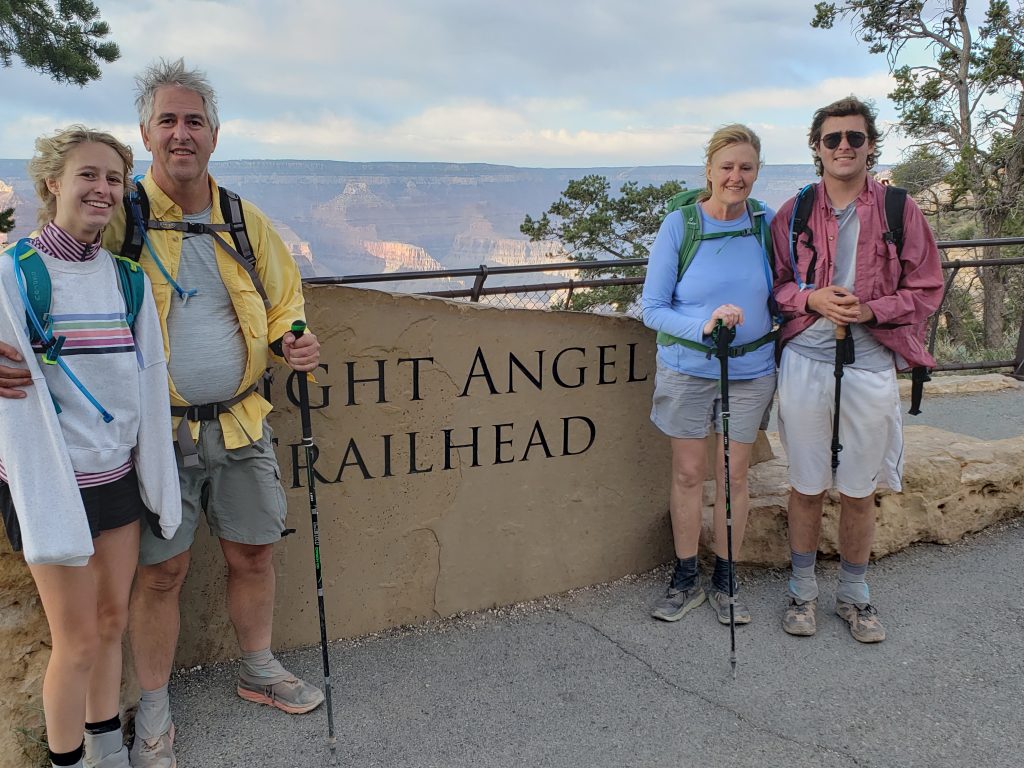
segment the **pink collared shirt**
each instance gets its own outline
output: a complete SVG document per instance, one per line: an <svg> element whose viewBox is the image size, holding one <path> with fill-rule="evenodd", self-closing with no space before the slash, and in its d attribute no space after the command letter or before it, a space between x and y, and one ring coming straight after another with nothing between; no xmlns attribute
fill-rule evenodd
<svg viewBox="0 0 1024 768"><path fill-rule="evenodd" d="M918 206L908 195L904 211L904 242L901 255L897 256L895 245L885 240L884 187L869 176L856 201L860 229L858 238L854 294L874 312L875 320L863 325L877 340L895 353L900 370L916 366L934 366L935 362L925 346L926 323L941 303L943 287L941 262L932 232ZM771 224L776 270L774 294L785 319L781 336L782 346L821 317L807 307L807 298L813 288L799 286L806 278L812 255L801 236L795 256L800 281L794 275L790 249L790 224L796 197L783 204ZM833 277L836 245L838 241L838 223L822 183L814 187L815 198L808 223L817 253L814 280L815 289L830 285Z"/></svg>

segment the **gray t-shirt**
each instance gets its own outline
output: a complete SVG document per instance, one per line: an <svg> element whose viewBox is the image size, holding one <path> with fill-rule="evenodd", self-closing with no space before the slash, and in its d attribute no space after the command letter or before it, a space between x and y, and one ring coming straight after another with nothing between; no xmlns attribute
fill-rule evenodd
<svg viewBox="0 0 1024 768"><path fill-rule="evenodd" d="M168 367L170 377L182 398L194 405L226 401L236 394L244 373L247 359L246 343L230 297L221 277L217 263L213 238L209 235L188 234L183 234L180 264L176 280L185 289L197 289L198 293L183 304L177 297L172 300L167 320L170 353ZM210 223L211 210L209 206L204 212L182 216L184 221Z"/></svg>
<svg viewBox="0 0 1024 768"><path fill-rule="evenodd" d="M838 238L835 250L835 265L832 284L844 287L852 293L855 282L857 248L860 226L855 200L843 209L833 209L838 221ZM822 317L790 341L789 345L802 355L811 359L831 363L835 361L835 325L829 320ZM878 341L860 324L854 324L849 327L854 340L855 360L850 367L873 371L883 371L891 369L894 365L893 353Z"/></svg>

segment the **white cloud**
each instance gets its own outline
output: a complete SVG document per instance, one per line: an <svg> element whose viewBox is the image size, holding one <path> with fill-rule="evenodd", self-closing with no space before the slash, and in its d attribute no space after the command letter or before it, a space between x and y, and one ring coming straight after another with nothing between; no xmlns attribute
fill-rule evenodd
<svg viewBox="0 0 1024 768"><path fill-rule="evenodd" d="M206 69L218 90L223 127L216 158L277 157L371 160L439 160L551 165L697 163L709 132L723 122L744 121L762 129L769 162L807 162L803 136L813 109L851 91L884 104L890 85L881 57L873 57L845 30L822 31L810 29L811 4L789 0L754 6L745 0L692 3L658 0L630 4L615 0L522 0L511 6L470 0L245 0L105 0L100 11L122 49L122 59L104 70L104 79L82 90L57 85L18 66L4 71L5 97L0 103L0 143L6 156L28 156L35 135L74 121L117 128L118 135L136 142L132 77L155 58L185 56L187 63Z"/></svg>

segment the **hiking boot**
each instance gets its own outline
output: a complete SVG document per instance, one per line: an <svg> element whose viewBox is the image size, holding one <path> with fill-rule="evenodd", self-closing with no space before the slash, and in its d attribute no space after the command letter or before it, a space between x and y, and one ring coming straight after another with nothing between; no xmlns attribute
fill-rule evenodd
<svg viewBox="0 0 1024 768"><path fill-rule="evenodd" d="M870 604L850 603L842 601L837 601L835 612L849 624L850 631L854 639L862 643L876 643L885 640L885 630L877 616L876 608Z"/></svg>
<svg viewBox="0 0 1024 768"><path fill-rule="evenodd" d="M173 744L175 731L173 722L168 731L154 739L146 740L136 734L129 756L131 768L175 768L177 764L173 751Z"/></svg>
<svg viewBox="0 0 1024 768"><path fill-rule="evenodd" d="M123 731L118 728L114 730L100 734L91 734L87 732L84 736L84 768L130 768L129 753L123 742Z"/></svg>
<svg viewBox="0 0 1024 768"><path fill-rule="evenodd" d="M681 619L686 613L702 604L706 598L705 592L700 584L696 584L688 590L678 590L671 586L667 590L666 595L655 603L651 613L652 617L665 621L673 622Z"/></svg>
<svg viewBox="0 0 1024 768"><path fill-rule="evenodd" d="M290 714L302 714L313 710L324 701L324 694L320 689L292 675L283 681L270 685L249 682L240 676L238 680L237 692L240 697L251 702L269 705Z"/></svg>
<svg viewBox="0 0 1024 768"><path fill-rule="evenodd" d="M813 636L816 631L816 609L817 599L802 601L790 596L790 601L782 621L782 627L786 633L796 636Z"/></svg>
<svg viewBox="0 0 1024 768"><path fill-rule="evenodd" d="M709 603L714 610L720 623L726 625L730 625L729 597L728 593L716 590L712 590L709 599ZM747 607L740 602L734 593L736 601L733 608L733 619L736 625L747 624L751 622L751 615Z"/></svg>

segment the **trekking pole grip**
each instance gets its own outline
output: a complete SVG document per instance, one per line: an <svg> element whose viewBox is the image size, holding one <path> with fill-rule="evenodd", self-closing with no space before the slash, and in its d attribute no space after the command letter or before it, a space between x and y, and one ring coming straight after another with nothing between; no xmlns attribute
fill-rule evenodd
<svg viewBox="0 0 1024 768"><path fill-rule="evenodd" d="M729 352L730 344L735 337L735 330L725 325L721 319L717 319L715 328L712 333L712 337L716 345L716 356L720 359L729 358Z"/></svg>
<svg viewBox="0 0 1024 768"><path fill-rule="evenodd" d="M308 373L300 371L296 371L299 393L300 415L301 421L303 444L312 444L312 434L309 405L308 384ZM290 329L296 339L300 338L304 333L307 327L304 320L296 320L292 324Z"/></svg>

